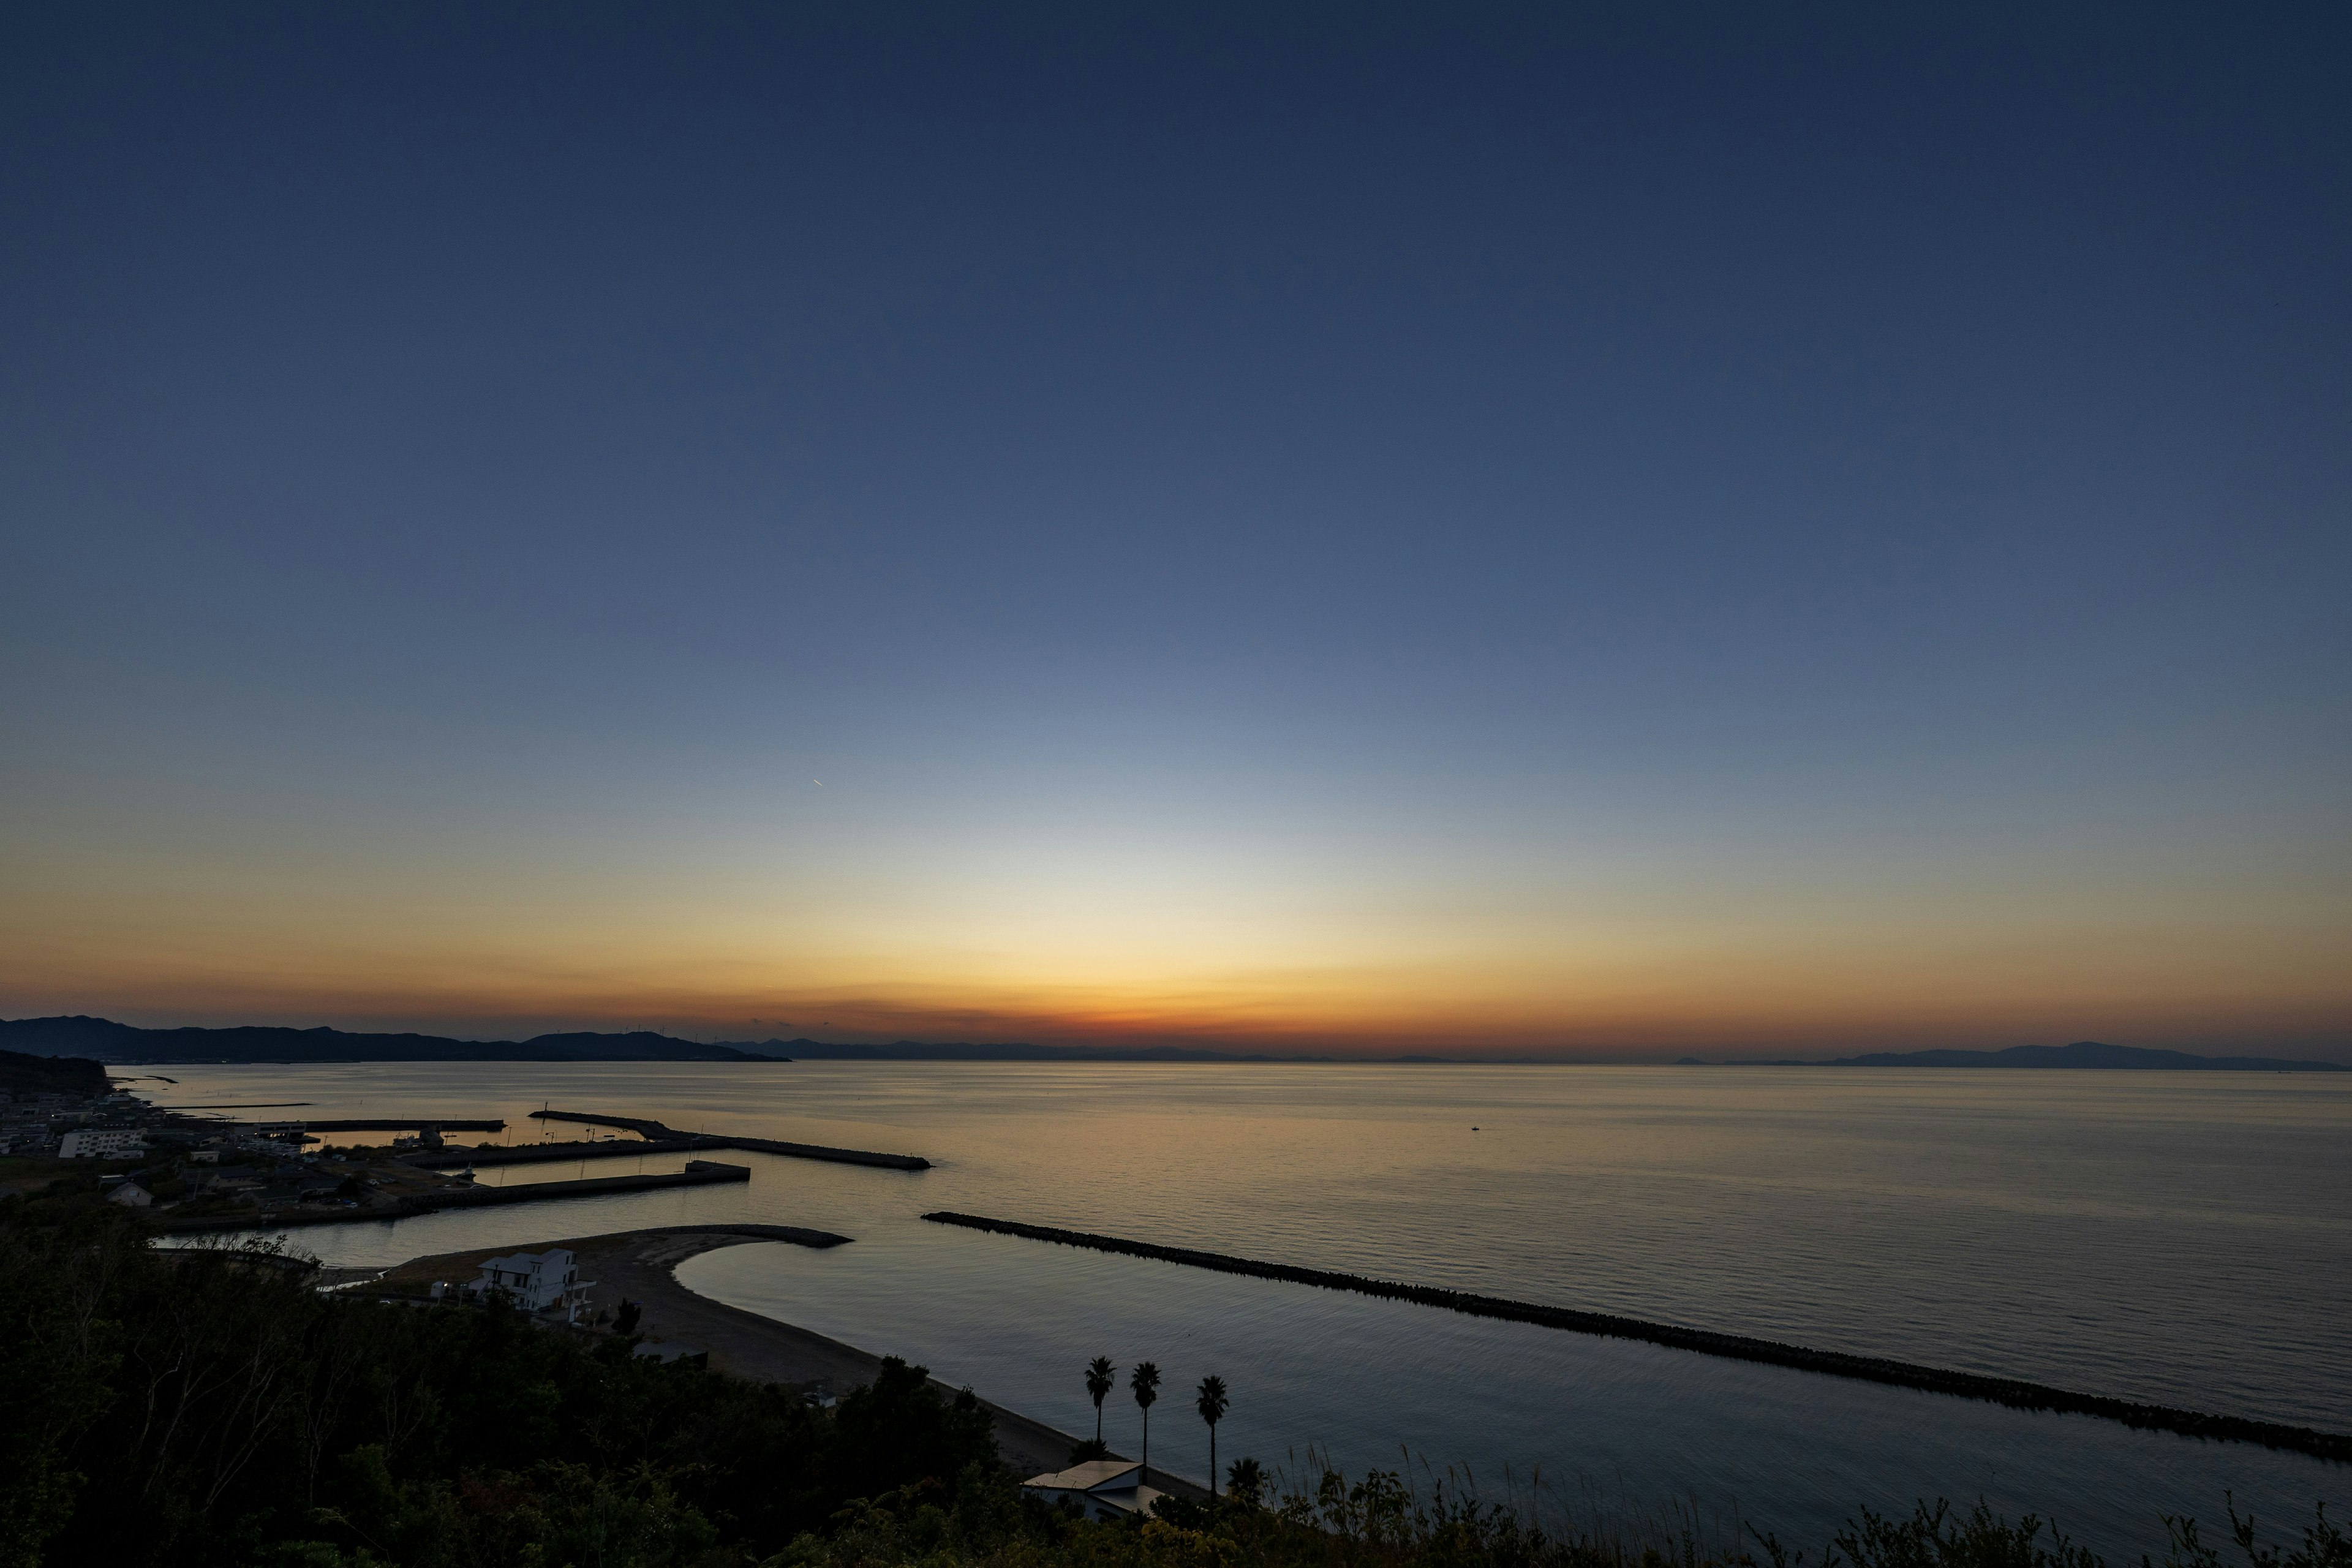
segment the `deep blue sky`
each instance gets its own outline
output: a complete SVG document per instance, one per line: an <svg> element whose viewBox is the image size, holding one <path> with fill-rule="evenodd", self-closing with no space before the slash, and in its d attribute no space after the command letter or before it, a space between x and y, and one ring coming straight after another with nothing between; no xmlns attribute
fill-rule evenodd
<svg viewBox="0 0 2352 1568"><path fill-rule="evenodd" d="M845 1032L1474 1040L1601 1052L1825 1038L2001 1044L2094 1033L2147 1043L2352 1039L2352 15L2339 7L1708 10L1002 11L859 7L56 8L0 36L1 871L15 886L0 1009L347 1022L833 1021Z"/></svg>

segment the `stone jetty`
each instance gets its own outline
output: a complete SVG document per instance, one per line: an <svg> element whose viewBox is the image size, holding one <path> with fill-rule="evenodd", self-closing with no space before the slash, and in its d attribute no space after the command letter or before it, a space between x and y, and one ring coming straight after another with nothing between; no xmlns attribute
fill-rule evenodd
<svg viewBox="0 0 2352 1568"><path fill-rule="evenodd" d="M922 1216L935 1223L1236 1274L1396 1300L1479 1316L1646 1342L1680 1350L1992 1402L2019 1408L2088 1415L2203 1439L2247 1442L2352 1464L2352 1436L2085 1394L2025 1381L1794 1345L1763 1339L1259 1260L941 1210Z"/></svg>
<svg viewBox="0 0 2352 1568"><path fill-rule="evenodd" d="M533 1120L616 1128L637 1133L637 1139L447 1150L423 1152L406 1157L411 1164L446 1169L469 1163L478 1166L730 1149L795 1158L912 1172L931 1169L931 1162L919 1155L886 1153L728 1134L681 1131L653 1119L608 1113L546 1110L530 1113Z"/></svg>
<svg viewBox="0 0 2352 1568"><path fill-rule="evenodd" d="M159 1221L160 1228L167 1233L283 1228L344 1223L383 1223L422 1214L677 1187L749 1182L749 1167L694 1160L684 1172L591 1178L495 1187L462 1186L402 1195L392 1207L245 1211Z"/></svg>

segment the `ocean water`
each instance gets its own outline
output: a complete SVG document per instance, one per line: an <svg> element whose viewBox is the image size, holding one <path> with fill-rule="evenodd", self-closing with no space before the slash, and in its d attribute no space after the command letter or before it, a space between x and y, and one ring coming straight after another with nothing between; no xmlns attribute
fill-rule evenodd
<svg viewBox="0 0 2352 1568"><path fill-rule="evenodd" d="M2050 1415L924 1224L919 1214L942 1207L2006 1374L2109 1394L2347 1430L2352 1408L2352 1079L2316 1075L1542 1067L794 1063L772 1067L465 1065L163 1068L177 1083L142 1085L164 1104L302 1101L284 1116L504 1115L531 1139L540 1105L656 1116L674 1125L925 1154L937 1168L913 1174L746 1155L751 1184L297 1232L296 1241L334 1263L391 1263L417 1254L697 1219L816 1225L856 1238L829 1253L758 1243L707 1254L679 1270L690 1288L884 1353L899 1353L1070 1432L1094 1429L1080 1369L1091 1355L1156 1360L1167 1378L1150 1432L1154 1462L1205 1477L1206 1438L1187 1391L1213 1371L1234 1391L1218 1452L1297 1468L1310 1447L1345 1468L1469 1472L1482 1488L1633 1521L1679 1507L1721 1538L1746 1524L1811 1548L1859 1505L1887 1510L1938 1495L2040 1514L2114 1558L2161 1547L2160 1512L2221 1519L2225 1493L2279 1524L2352 1505L2352 1466ZM1122 1391L1105 1408L1105 1435L1125 1452L1141 1442L1139 1415ZM509 1182L578 1175L569 1163L484 1173Z"/></svg>

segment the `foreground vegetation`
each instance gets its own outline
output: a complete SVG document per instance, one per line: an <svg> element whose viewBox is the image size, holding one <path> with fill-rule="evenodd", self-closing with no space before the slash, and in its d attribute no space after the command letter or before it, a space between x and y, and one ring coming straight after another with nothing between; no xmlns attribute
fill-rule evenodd
<svg viewBox="0 0 2352 1568"><path fill-rule="evenodd" d="M629 1341L542 1330L507 1311L403 1307L326 1297L266 1249L155 1252L138 1217L82 1194L0 1199L0 1568L51 1563L255 1564L278 1568L1801 1568L1805 1556L1762 1539L1727 1550L1594 1534L1545 1535L1516 1510L1380 1473L1352 1484L1328 1471L1286 1497L1162 1503L1160 1518L1118 1525L1092 1524L1024 1499L995 1455L986 1413L969 1394L943 1398L919 1369L892 1361L876 1383L820 1413L792 1391L632 1358ZM1938 1505L1904 1521L1863 1515L1805 1568L2098 1568L2097 1559L2027 1521L1955 1516ZM2262 1547L2248 1522L2234 1531L2247 1568L2352 1568L2352 1544L2323 1517L2289 1549ZM2221 1568L2193 1524L2173 1523L2169 1568Z"/></svg>

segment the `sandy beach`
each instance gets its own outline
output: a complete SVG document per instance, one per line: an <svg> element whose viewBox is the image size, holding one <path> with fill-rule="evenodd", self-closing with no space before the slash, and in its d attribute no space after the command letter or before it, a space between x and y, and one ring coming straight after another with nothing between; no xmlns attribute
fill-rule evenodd
<svg viewBox="0 0 2352 1568"><path fill-rule="evenodd" d="M463 1283L475 1278L483 1260L494 1256L564 1247L577 1254L593 1307L614 1312L624 1299L638 1302L644 1314L638 1331L649 1342L678 1342L709 1352L712 1368L755 1381L824 1387L838 1395L872 1380L880 1366L881 1355L697 1295L676 1280L677 1265L701 1253L749 1242L768 1241L822 1247L843 1244L847 1238L798 1227L756 1225L685 1226L555 1239L420 1257L372 1279L366 1272L354 1276L352 1288L374 1295L422 1300L436 1282ZM1024 1477L1064 1468L1077 1438L982 1399L993 1418L996 1439L1007 1464ZM1152 1485L1186 1495L1202 1495L1201 1488L1153 1468Z"/></svg>

